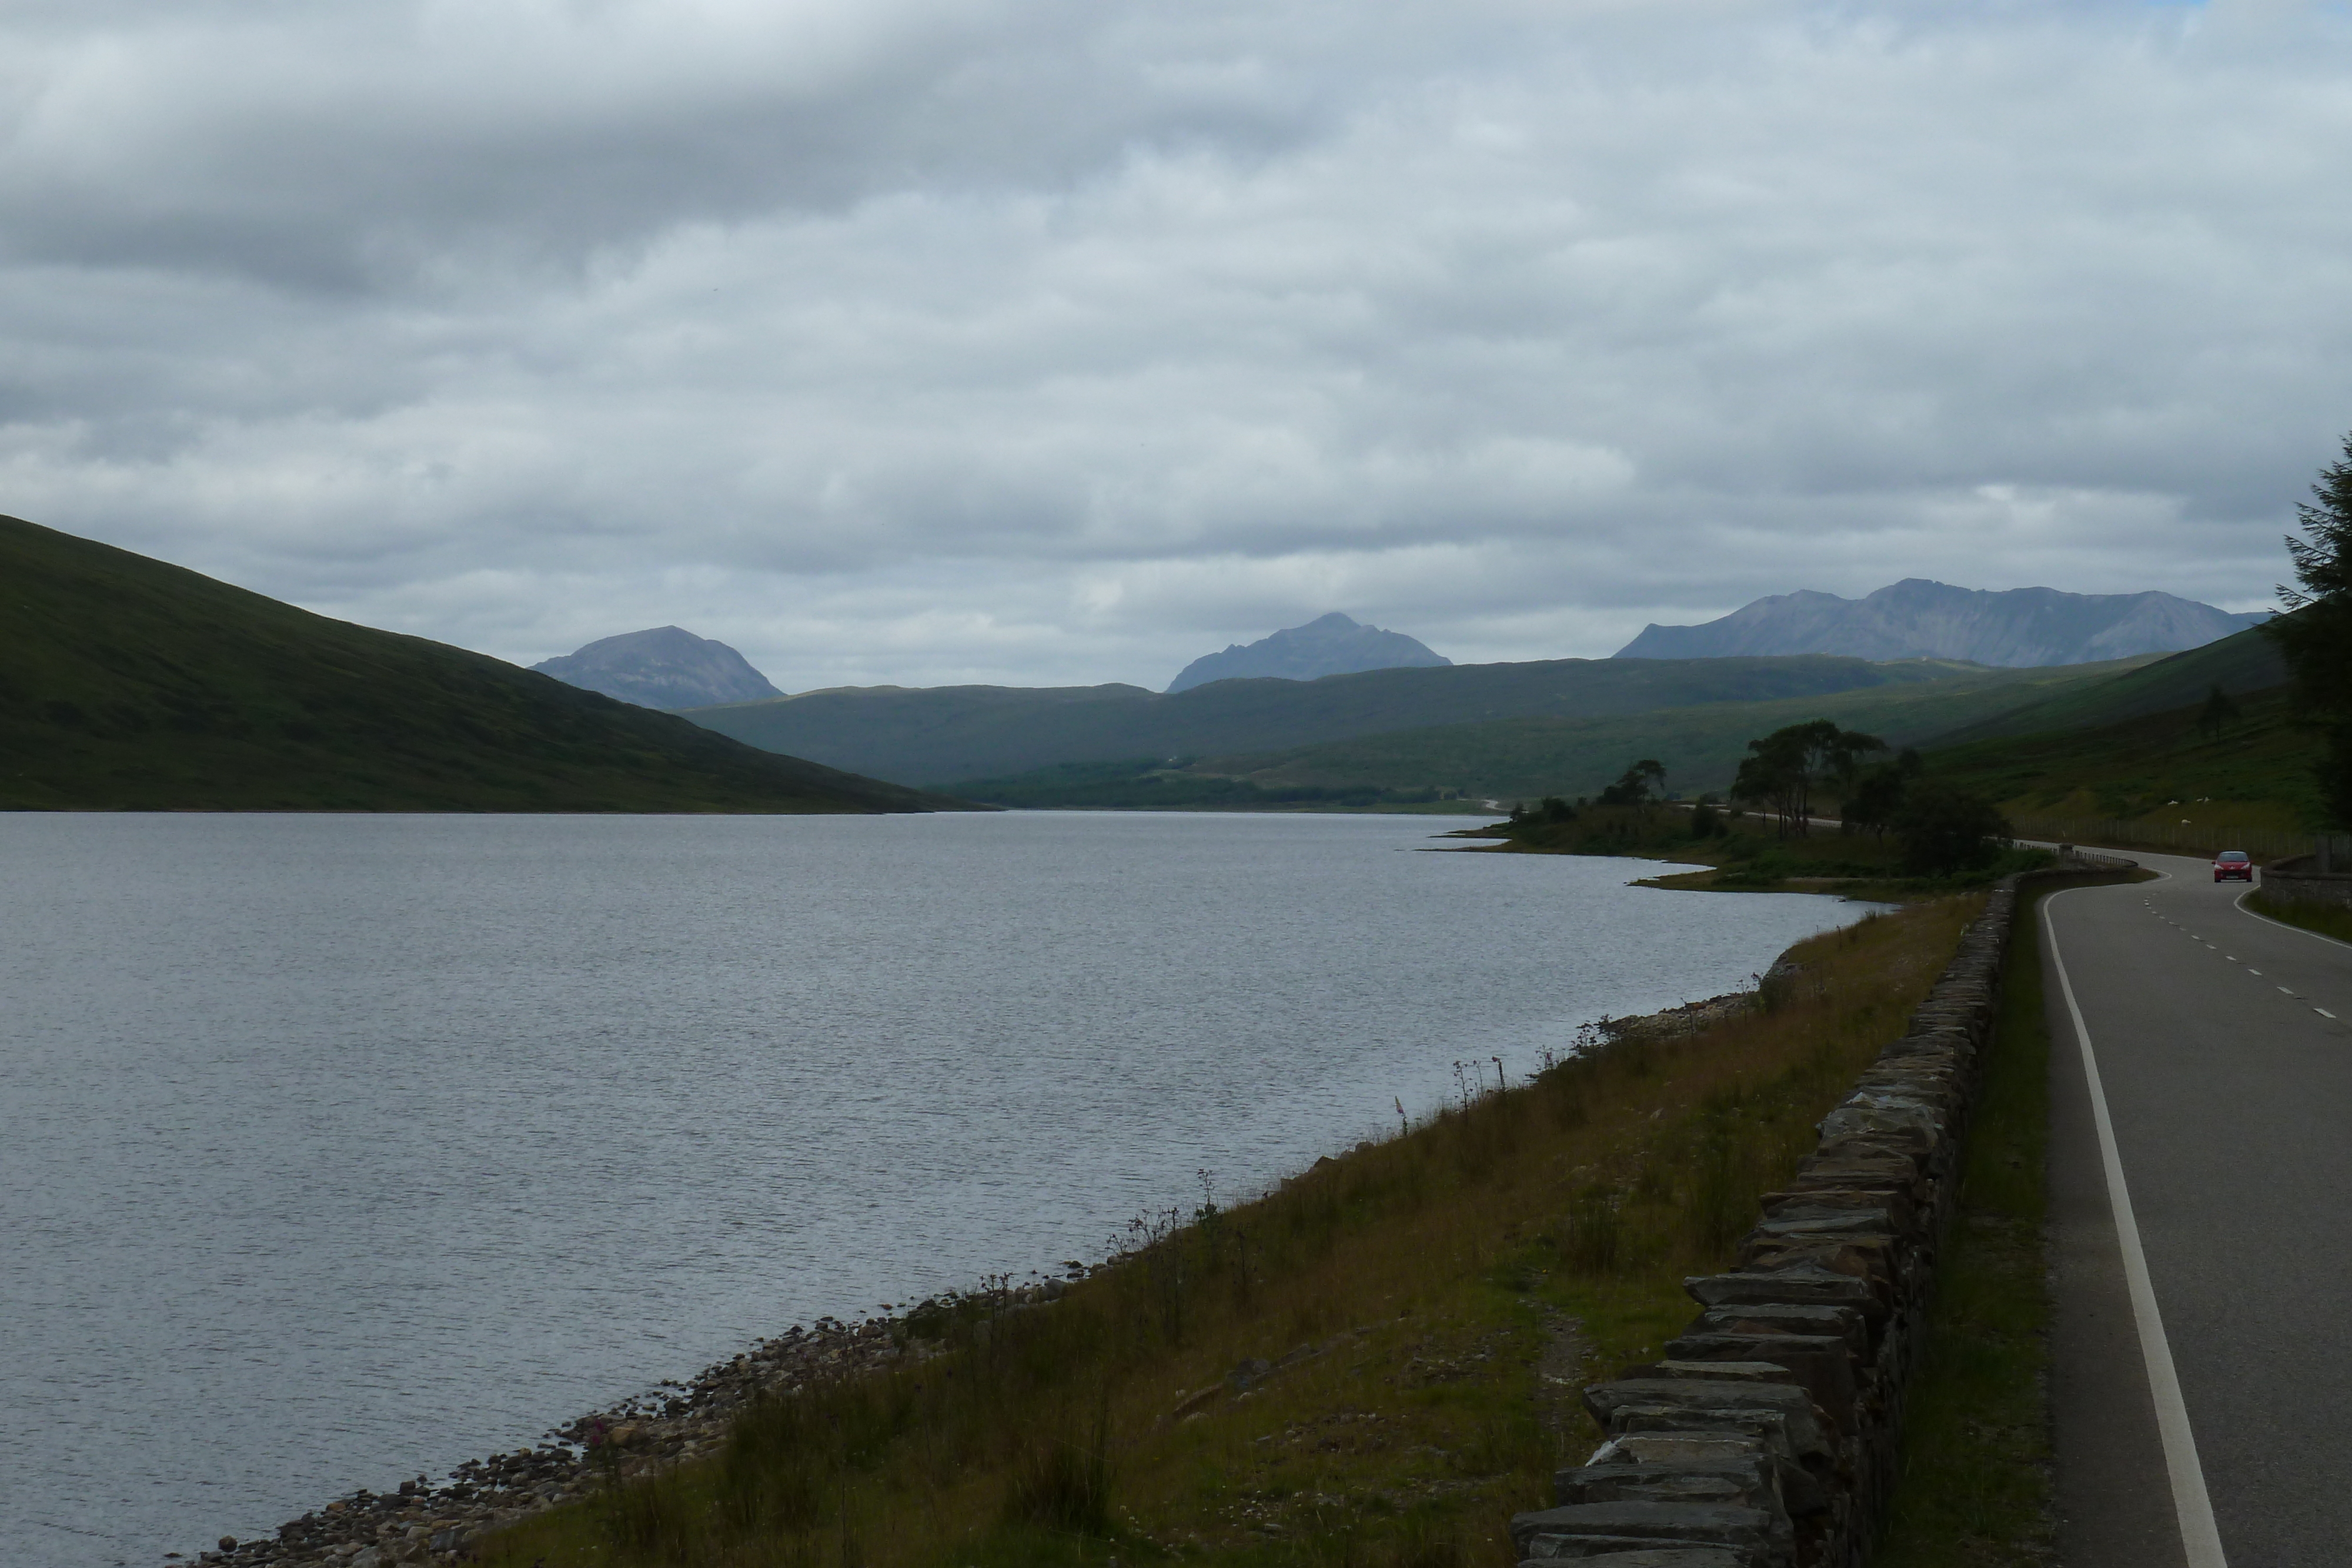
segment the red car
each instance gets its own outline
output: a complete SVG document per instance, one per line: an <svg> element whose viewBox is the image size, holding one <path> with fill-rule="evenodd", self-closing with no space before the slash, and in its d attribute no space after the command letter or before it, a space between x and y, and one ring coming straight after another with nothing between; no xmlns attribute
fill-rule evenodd
<svg viewBox="0 0 2352 1568"><path fill-rule="evenodd" d="M2213 877L2216 882L2235 878L2252 883L2255 879L2254 867L2248 855L2242 852L2231 851L2220 853L2213 862Z"/></svg>

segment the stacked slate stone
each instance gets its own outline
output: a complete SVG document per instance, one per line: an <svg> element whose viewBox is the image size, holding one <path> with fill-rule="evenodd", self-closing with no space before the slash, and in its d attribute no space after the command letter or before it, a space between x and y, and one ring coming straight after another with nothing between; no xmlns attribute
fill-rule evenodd
<svg viewBox="0 0 2352 1568"><path fill-rule="evenodd" d="M1510 1532L1523 1563L1580 1562L1599 1568L1857 1568L1869 1549L1894 1479L1906 1380L1918 1352L1938 1239L1952 1207L1976 1060L1992 1028L2001 961L2017 898L2015 878L2003 879L1902 1038L1885 1048L1846 1100L1821 1124L1821 1142L1786 1191L1766 1197L1763 1219L1743 1238L1734 1270L1685 1282L1702 1311L1660 1360L1586 1389L1585 1403L1608 1437L1583 1466L1555 1476L1555 1508L1516 1516Z"/></svg>

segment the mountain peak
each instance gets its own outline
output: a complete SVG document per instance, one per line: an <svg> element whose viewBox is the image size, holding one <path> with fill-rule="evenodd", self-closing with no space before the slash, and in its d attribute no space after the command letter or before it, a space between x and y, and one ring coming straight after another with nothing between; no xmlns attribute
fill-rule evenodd
<svg viewBox="0 0 2352 1568"><path fill-rule="evenodd" d="M1715 621L1690 626L1650 625L1614 658L1684 658L1827 653L1874 659L1942 658L2004 667L2033 667L2096 662L2202 646L2263 621L2260 614L2235 614L2159 591L2090 596L2041 587L1996 591L1967 589L1912 577L1875 591L1859 601L1811 590L1760 599Z"/></svg>
<svg viewBox="0 0 2352 1568"><path fill-rule="evenodd" d="M733 648L671 625L604 638L586 644L571 654L548 660L531 667L562 681L643 706L672 710L778 696L783 695Z"/></svg>
<svg viewBox="0 0 2352 1568"><path fill-rule="evenodd" d="M1248 677L1271 677L1311 682L1326 675L1388 668L1449 666L1452 662L1408 635L1360 623L1343 613L1333 612L1297 627L1283 629L1248 645L1230 644L1223 651L1193 660L1165 690L1171 695L1222 680Z"/></svg>

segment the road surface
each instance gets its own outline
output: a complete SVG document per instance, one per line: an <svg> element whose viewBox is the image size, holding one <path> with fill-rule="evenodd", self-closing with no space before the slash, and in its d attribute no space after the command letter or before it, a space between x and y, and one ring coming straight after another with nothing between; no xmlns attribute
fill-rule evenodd
<svg viewBox="0 0 2352 1568"><path fill-rule="evenodd" d="M2134 852L2164 881L2062 891L2044 901L2042 937L2052 1035L2052 1263L2054 1301L2053 1390L2063 1561L2071 1568L2342 1568L2352 1562L2352 947L2263 920L2238 906L2243 884L2212 883L2209 861Z"/></svg>

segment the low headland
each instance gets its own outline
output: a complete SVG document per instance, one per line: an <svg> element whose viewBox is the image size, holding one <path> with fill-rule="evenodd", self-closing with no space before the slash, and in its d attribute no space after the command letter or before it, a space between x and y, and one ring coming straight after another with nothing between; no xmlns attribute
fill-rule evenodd
<svg viewBox="0 0 2352 1568"><path fill-rule="evenodd" d="M1553 1470L1580 1461L1601 1436L1578 1391L1611 1368L1655 1357L1690 1313L1682 1280L1724 1268L1759 1206L1814 1145L1814 1127L1928 992L1983 902L1965 892L1934 894L1794 946L1750 990L1643 1019L1596 1022L1567 1055L1528 1075L1465 1061L1455 1100L1391 1136L1329 1155L1253 1201L1224 1207L1211 1199L1138 1218L1119 1256L1018 1282L1003 1278L872 1321L793 1330L680 1385L568 1424L536 1448L462 1466L446 1481L341 1499L264 1541L213 1549L214 1563L299 1565L476 1563L507 1568L846 1563L935 1568L1157 1562L1421 1568L1507 1560L1509 1516L1547 1503ZM2047 1523L2028 1442L1971 1462L2026 1498L1993 1527L2029 1535Z"/></svg>
<svg viewBox="0 0 2352 1568"><path fill-rule="evenodd" d="M1807 893L1895 903L1981 890L2006 874L2047 867L2054 859L2048 852L2022 845L1990 849L1969 864L1930 872L1916 864L1902 839L1885 831L1843 831L1837 822L1815 822L1808 833L1781 832L1766 815L1709 805L1658 801L1639 806L1573 804L1554 799L1523 809L1511 820L1460 831L1454 837L1489 841L1498 852L1592 855L1657 860L1706 868L1642 879L1639 885L1689 891Z"/></svg>

